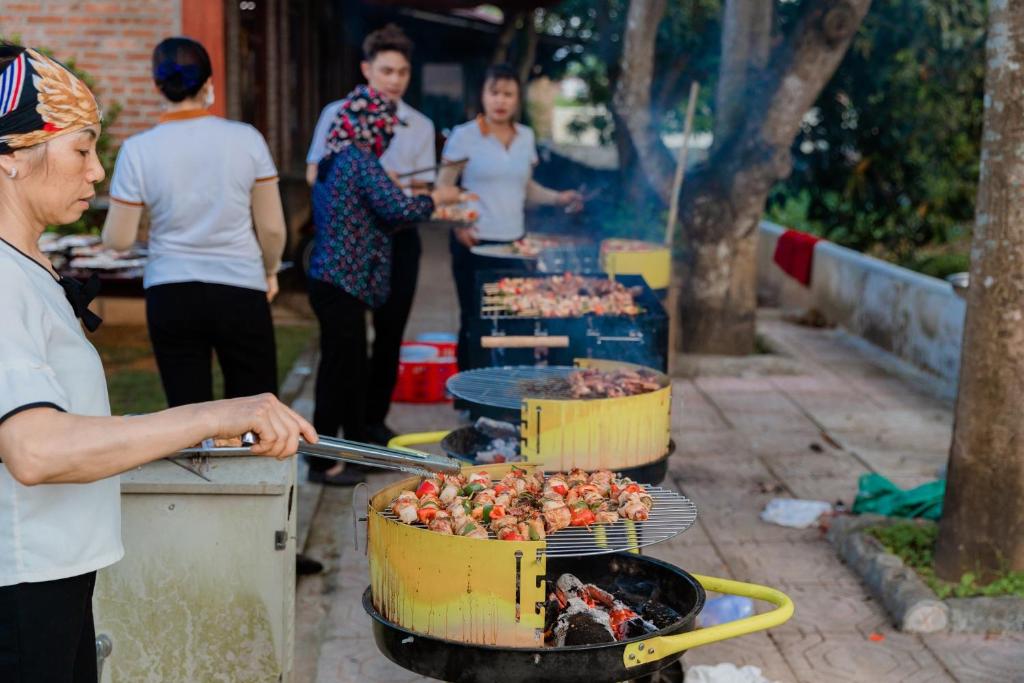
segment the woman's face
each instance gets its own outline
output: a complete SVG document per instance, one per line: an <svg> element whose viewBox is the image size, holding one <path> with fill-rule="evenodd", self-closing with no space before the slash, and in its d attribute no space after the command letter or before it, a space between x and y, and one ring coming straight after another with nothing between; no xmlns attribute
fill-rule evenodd
<svg viewBox="0 0 1024 683"><path fill-rule="evenodd" d="M483 92L483 104L485 117L494 123L503 124L511 122L518 110L519 102L518 84L514 81L509 79L492 80L485 81Z"/></svg>
<svg viewBox="0 0 1024 683"><path fill-rule="evenodd" d="M15 184L16 191L26 202L27 209L34 219L44 225L60 225L77 221L89 206L89 202L95 195L94 185L104 179L105 172L97 156L96 145L100 130L99 126L91 126L74 132L58 136L45 143L42 149L16 150L13 155L19 171Z"/></svg>

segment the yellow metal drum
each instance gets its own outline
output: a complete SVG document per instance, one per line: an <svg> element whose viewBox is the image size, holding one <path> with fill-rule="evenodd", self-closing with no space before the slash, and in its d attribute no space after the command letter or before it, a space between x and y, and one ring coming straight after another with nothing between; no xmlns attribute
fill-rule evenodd
<svg viewBox="0 0 1024 683"><path fill-rule="evenodd" d="M610 275L642 275L652 290L662 290L668 288L670 282L671 262L671 253L669 248L659 243L616 239L602 240L601 249L601 264L604 271Z"/></svg>
<svg viewBox="0 0 1024 683"><path fill-rule="evenodd" d="M511 541L483 540L438 534L422 528L407 525L382 514L402 490L415 488L420 478L412 477L385 488L369 500L368 553L374 607L387 619L407 629L436 637L477 644L528 647L543 646L543 637L546 563L542 551L544 543L540 541ZM508 472L512 465L464 468L464 472L487 471L496 479Z"/></svg>
<svg viewBox="0 0 1024 683"><path fill-rule="evenodd" d="M668 451L671 426L671 387L667 386L652 392L631 396L593 400L547 399L526 399L523 403L520 428L522 440L521 451L525 462L543 467L547 471L567 470L576 467L588 470L605 469L619 470L648 464L665 456ZM576 359L576 366L606 369L641 369L642 366L616 361L592 359Z"/></svg>

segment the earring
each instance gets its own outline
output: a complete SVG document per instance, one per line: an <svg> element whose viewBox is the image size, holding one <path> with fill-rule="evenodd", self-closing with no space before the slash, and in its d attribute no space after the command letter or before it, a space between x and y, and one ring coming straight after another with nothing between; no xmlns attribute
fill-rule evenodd
<svg viewBox="0 0 1024 683"><path fill-rule="evenodd" d="M10 179L14 179L18 176L18 171L17 167L12 167L8 173L9 174L7 174Z"/></svg>

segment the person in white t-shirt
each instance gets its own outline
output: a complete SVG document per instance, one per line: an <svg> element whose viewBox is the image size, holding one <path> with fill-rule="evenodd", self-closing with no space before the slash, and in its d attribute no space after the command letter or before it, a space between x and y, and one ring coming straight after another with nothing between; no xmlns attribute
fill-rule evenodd
<svg viewBox="0 0 1024 683"><path fill-rule="evenodd" d="M102 320L87 308L94 288L60 276L37 245L46 226L75 222L87 208L105 174L96 152L100 115L92 93L69 70L36 50L0 43L0 317L6 325L0 337L0 681L96 683L97 675L92 596L97 571L122 558L119 474L211 437L232 437L252 430L260 437L254 453L282 458L296 452L299 436L313 442L318 437L310 424L269 394L170 409L144 416L112 418L101 359L82 331L82 325L93 332Z"/></svg>
<svg viewBox="0 0 1024 683"><path fill-rule="evenodd" d="M436 151L434 126L430 119L403 101L410 80L413 43L397 25L390 24L367 35L363 43L362 73L369 86L397 105L397 116L400 122L388 147L379 160L384 169L411 195L414 188L429 188L435 177ZM400 349L416 290L421 250L420 236L414 227L393 233L392 238L390 293L386 302L372 312L374 335L365 401L365 439L385 445L395 434L385 423L397 378ZM316 179L319 164L325 158L328 133L344 100L340 98L324 107L318 120L307 156L307 180L312 187ZM358 467L347 467L348 477L338 478L340 467L330 461L310 459L313 472L325 468L331 472L325 481L341 483L357 482ZM335 433L340 425L326 415L334 411L322 410L314 422L325 433ZM332 400L328 394L333 388L324 386L317 389L317 407L326 409Z"/></svg>
<svg viewBox="0 0 1024 683"><path fill-rule="evenodd" d="M127 139L120 148L110 188L111 205L103 231L104 244L117 249L127 248L135 240L144 207L150 213L148 260L144 274L148 328L164 389L170 407L213 399L211 356L216 353L224 378L224 393L228 398L278 390L274 332L269 303L278 290L277 277L286 234L276 168L263 136L252 126L211 115L208 109L214 99L210 58L201 43L178 36L162 41L153 52L153 79L168 103L159 125Z"/></svg>
<svg viewBox="0 0 1024 683"><path fill-rule="evenodd" d="M442 157L447 166L439 172L438 186L454 185L458 181L461 167L461 186L479 197L479 201L471 203L478 210L479 218L474 226L452 230L450 242L452 268L460 309L458 360L460 369L468 369L468 324L478 304L476 274L484 262L472 254L471 249L478 244L508 243L522 238L525 233L525 208L527 204L564 206L569 210L578 210L582 204L581 194L574 190L560 192L543 187L532 178L538 159L533 131L516 121L522 102L522 89L516 72L508 65L496 65L487 70L482 89L482 113L473 120L455 127L444 146ZM453 163L467 160L464 165Z"/></svg>

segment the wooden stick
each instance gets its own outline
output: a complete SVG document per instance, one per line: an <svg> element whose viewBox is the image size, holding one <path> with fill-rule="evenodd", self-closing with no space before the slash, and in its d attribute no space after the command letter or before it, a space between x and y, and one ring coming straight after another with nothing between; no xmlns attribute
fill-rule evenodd
<svg viewBox="0 0 1024 683"><path fill-rule="evenodd" d="M664 242L667 246L672 247L675 225L678 217L679 197L684 179L690 138L692 131L692 124L700 88L699 84L695 80L691 84L685 119L682 145L679 151L675 175L673 181L669 212Z"/></svg>

